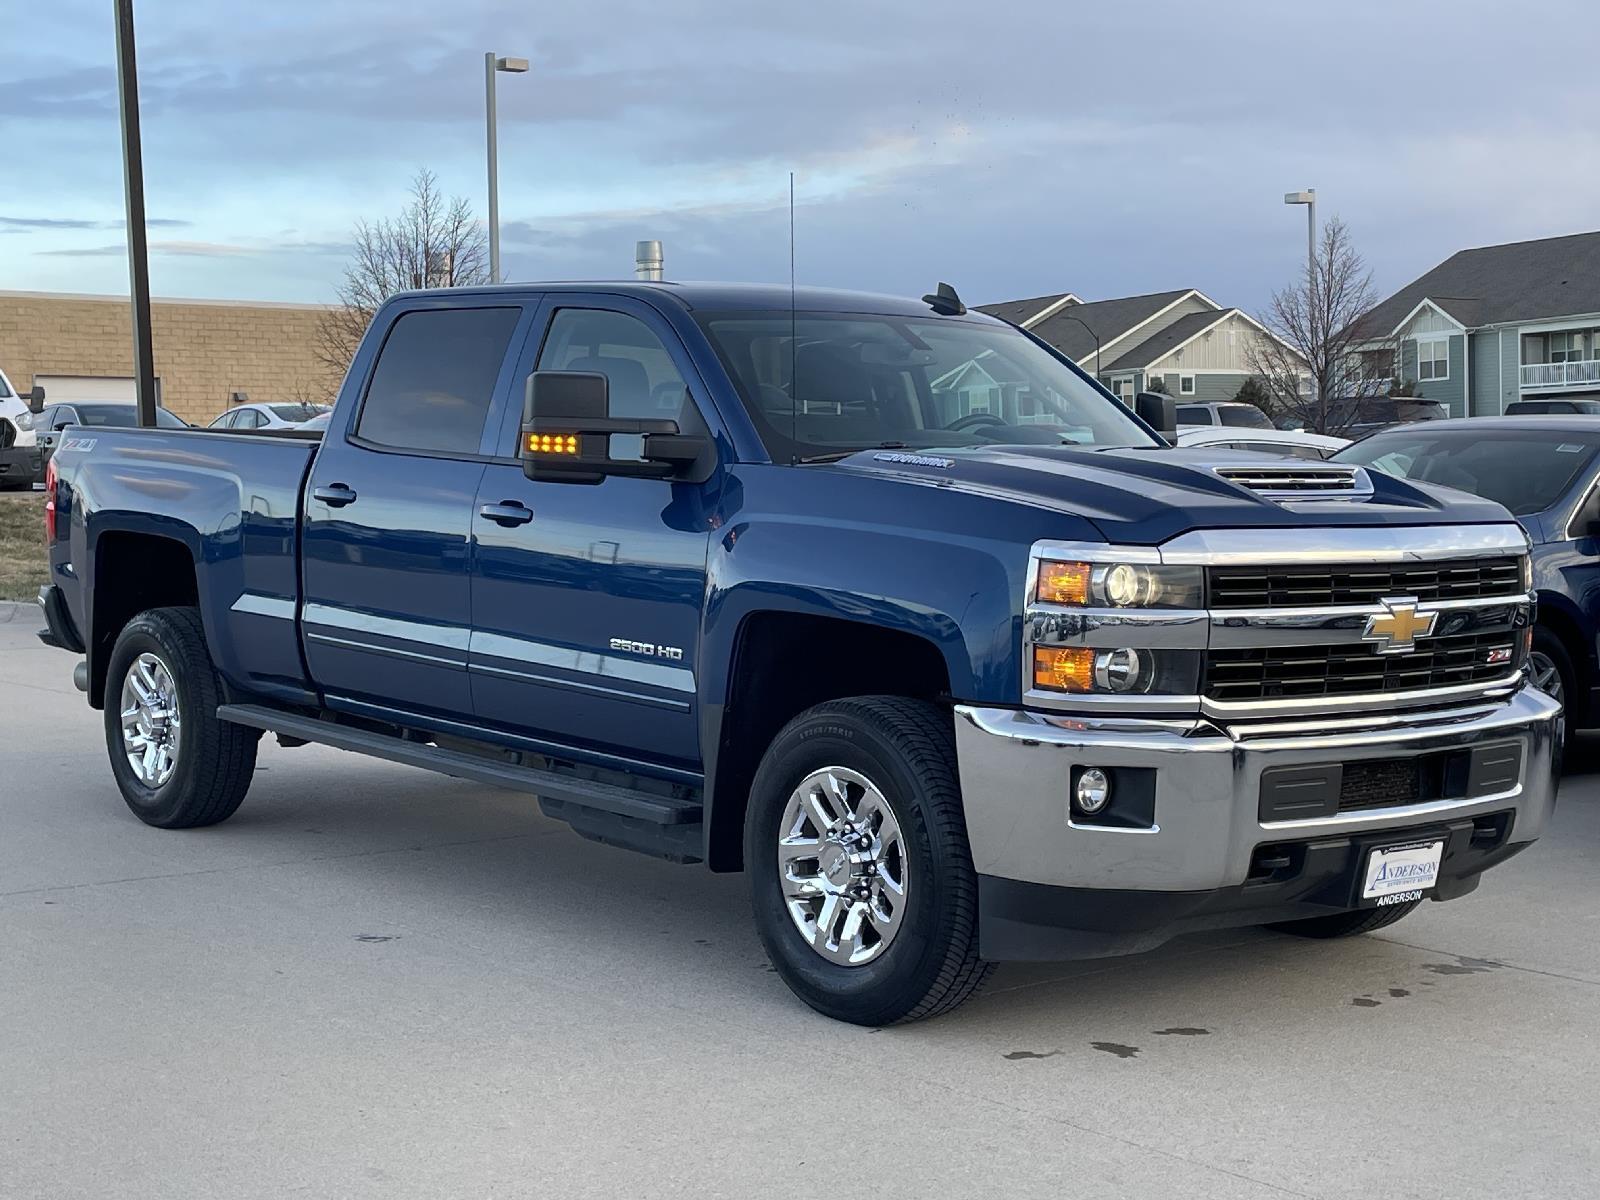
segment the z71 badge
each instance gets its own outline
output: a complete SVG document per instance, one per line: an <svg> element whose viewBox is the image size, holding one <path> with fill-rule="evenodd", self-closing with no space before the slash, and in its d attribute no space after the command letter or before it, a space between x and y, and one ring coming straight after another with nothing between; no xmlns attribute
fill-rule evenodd
<svg viewBox="0 0 1600 1200"><path fill-rule="evenodd" d="M612 637L609 642L610 650L673 661L681 661L684 653L681 648Z"/></svg>

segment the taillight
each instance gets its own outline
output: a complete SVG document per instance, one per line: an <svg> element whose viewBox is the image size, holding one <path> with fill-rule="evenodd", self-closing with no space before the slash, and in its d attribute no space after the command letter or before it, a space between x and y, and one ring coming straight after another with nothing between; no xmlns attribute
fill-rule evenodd
<svg viewBox="0 0 1600 1200"><path fill-rule="evenodd" d="M45 480L46 500L44 514L44 525L46 542L53 545L56 539L56 518L57 514L56 501L57 471L56 463L53 456L47 466Z"/></svg>

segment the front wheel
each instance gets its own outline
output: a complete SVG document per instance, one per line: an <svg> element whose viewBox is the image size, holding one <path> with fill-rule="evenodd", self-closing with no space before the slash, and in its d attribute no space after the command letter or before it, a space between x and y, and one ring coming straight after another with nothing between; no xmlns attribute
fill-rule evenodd
<svg viewBox="0 0 1600 1200"><path fill-rule="evenodd" d="M161 828L191 828L219 823L234 814L251 784L259 737L254 731L216 719L220 688L197 611L189 608L164 608L140 613L122 630L110 655L104 693L105 732L113 773L127 805L142 822Z"/></svg>
<svg viewBox="0 0 1600 1200"><path fill-rule="evenodd" d="M957 1007L978 989L993 968L977 956L977 889L961 804L949 716L930 703L897 697L860 697L820 704L790 722L768 747L753 784L746 827L745 858L758 930L774 968L800 999L827 1016L855 1024L879 1026L937 1015Z"/></svg>

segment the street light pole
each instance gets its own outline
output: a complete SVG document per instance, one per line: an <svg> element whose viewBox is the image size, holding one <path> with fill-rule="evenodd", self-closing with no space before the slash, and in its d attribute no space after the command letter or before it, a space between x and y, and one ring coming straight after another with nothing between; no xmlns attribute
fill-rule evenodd
<svg viewBox="0 0 1600 1200"><path fill-rule="evenodd" d="M132 310L133 360L138 424L144 427L156 426L156 388L153 362L146 226L132 0L115 0L116 41L125 188L126 218Z"/></svg>
<svg viewBox="0 0 1600 1200"><path fill-rule="evenodd" d="M488 190L488 222L490 262L490 282L501 283L498 200L496 73L525 73L528 69L528 60L520 58L498 57L491 51L485 54L486 120Z"/></svg>
<svg viewBox="0 0 1600 1200"><path fill-rule="evenodd" d="M1307 189L1302 191L1286 193L1283 201L1287 205L1306 205L1308 212L1308 253L1307 266L1309 287L1315 288L1316 238L1316 189Z"/></svg>

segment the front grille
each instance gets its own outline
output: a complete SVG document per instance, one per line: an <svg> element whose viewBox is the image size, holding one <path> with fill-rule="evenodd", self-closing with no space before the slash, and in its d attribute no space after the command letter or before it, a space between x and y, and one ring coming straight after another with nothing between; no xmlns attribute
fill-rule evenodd
<svg viewBox="0 0 1600 1200"><path fill-rule="evenodd" d="M1498 631L1429 637L1418 642L1415 652L1401 655L1379 655L1370 643L1354 642L1320 646L1213 648L1208 653L1203 694L1217 701L1240 702L1392 692L1445 687L1492 681L1509 676L1522 662L1516 632ZM1511 650L1511 661L1489 662L1491 651Z"/></svg>
<svg viewBox="0 0 1600 1200"><path fill-rule="evenodd" d="M1209 606L1214 609L1242 609L1369 604L1388 597L1412 597L1424 601L1510 596L1521 593L1521 559L1513 555L1428 563L1295 566L1216 566L1208 569Z"/></svg>
<svg viewBox="0 0 1600 1200"><path fill-rule="evenodd" d="M15 426L8 419L0 418L0 449L8 449L14 445L16 434Z"/></svg>

